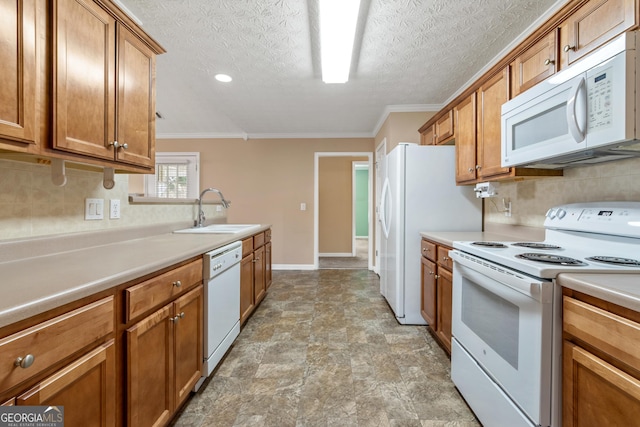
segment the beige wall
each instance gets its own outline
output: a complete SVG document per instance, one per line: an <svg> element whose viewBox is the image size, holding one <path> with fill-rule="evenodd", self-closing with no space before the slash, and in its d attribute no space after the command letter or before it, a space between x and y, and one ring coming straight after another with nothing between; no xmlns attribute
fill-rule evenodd
<svg viewBox="0 0 640 427"><path fill-rule="evenodd" d="M221 139L157 140L156 147L158 151L200 151L201 172L200 188L213 187L220 189L233 203L227 213L228 223L268 223L272 225L273 263L286 266L300 265L307 267L314 264L314 164L316 152L373 152L373 138L354 139L303 139L261 140ZM300 203L306 203L306 211L300 211Z"/></svg>
<svg viewBox="0 0 640 427"><path fill-rule="evenodd" d="M436 112L422 112L400 113L390 113L375 137L375 146L376 148L385 137L386 141L387 152L394 148L399 142L407 142L420 143L420 136L418 129L424 125Z"/></svg>
<svg viewBox="0 0 640 427"><path fill-rule="evenodd" d="M319 232L319 254L352 254L353 216L353 161L367 161L367 157L320 157L318 174L319 184L319 204L318 208L319 216L318 224Z"/></svg>

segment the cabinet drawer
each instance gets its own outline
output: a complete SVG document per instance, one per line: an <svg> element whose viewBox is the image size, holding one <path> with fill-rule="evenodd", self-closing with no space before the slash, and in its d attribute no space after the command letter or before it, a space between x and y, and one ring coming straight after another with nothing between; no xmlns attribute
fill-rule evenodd
<svg viewBox="0 0 640 427"><path fill-rule="evenodd" d="M437 251L437 257L438 255L437 261L438 265L439 265L450 270L452 270L453 266L453 262L451 258L449 256L449 252L451 248L444 246L438 246Z"/></svg>
<svg viewBox="0 0 640 427"><path fill-rule="evenodd" d="M269 229L264 232L265 238L265 242L270 242L271 240L271 229Z"/></svg>
<svg viewBox="0 0 640 427"><path fill-rule="evenodd" d="M249 237L251 238L244 239L242 242L242 253L243 257L244 257L253 252L254 245L253 242L253 237Z"/></svg>
<svg viewBox="0 0 640 427"><path fill-rule="evenodd" d="M637 349L640 341L640 324L628 319L609 312L589 304L564 295L563 300L563 330L576 338L605 352L635 369L640 369L640 354Z"/></svg>
<svg viewBox="0 0 640 427"><path fill-rule="evenodd" d="M27 329L4 338L0 342L0 390L6 390L32 377L85 347L114 331L114 296L103 299L36 325ZM26 358L27 354L33 356L33 362L27 369L14 365L18 358Z"/></svg>
<svg viewBox="0 0 640 427"><path fill-rule="evenodd" d="M177 268L155 277L125 290L126 312L126 321L128 322L133 319L151 309L160 305L164 304L187 290L193 285L203 281L203 267L202 258L185 265Z"/></svg>
<svg viewBox="0 0 640 427"><path fill-rule="evenodd" d="M436 245L433 243L423 239L421 242L421 252L422 256L435 262L436 258Z"/></svg>
<svg viewBox="0 0 640 427"><path fill-rule="evenodd" d="M254 244L254 249L258 248L264 245L265 243L265 233L263 232L261 233L259 233L253 236Z"/></svg>

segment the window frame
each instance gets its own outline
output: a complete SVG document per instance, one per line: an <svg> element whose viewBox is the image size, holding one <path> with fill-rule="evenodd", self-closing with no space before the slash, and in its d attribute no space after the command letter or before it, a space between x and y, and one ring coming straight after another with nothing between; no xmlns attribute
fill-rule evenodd
<svg viewBox="0 0 640 427"><path fill-rule="evenodd" d="M148 174L144 176L144 198L155 198L168 201L173 200L191 200L199 198L200 186L199 187L200 156L200 152L155 152L155 171L154 175ZM188 183L187 195L183 198L170 198L158 197L156 191L158 164L170 164L172 163L185 163L189 166L187 171Z"/></svg>

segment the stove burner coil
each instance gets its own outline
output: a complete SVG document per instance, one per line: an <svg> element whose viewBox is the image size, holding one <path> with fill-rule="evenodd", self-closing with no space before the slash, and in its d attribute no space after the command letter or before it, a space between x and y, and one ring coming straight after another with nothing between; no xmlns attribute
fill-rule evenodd
<svg viewBox="0 0 640 427"><path fill-rule="evenodd" d="M552 264L571 266L583 266L587 265L587 264L579 260L567 257L549 254L535 253L525 253L517 255L515 257L526 260L537 261Z"/></svg>
<svg viewBox="0 0 640 427"><path fill-rule="evenodd" d="M473 242L472 245L493 248L506 248L507 246L501 243L497 242L491 242L479 241L477 242Z"/></svg>
<svg viewBox="0 0 640 427"><path fill-rule="evenodd" d="M534 242L517 242L519 243L514 243L511 245L516 246L529 248L538 249L561 249L561 247L555 245L542 243Z"/></svg>
<svg viewBox="0 0 640 427"><path fill-rule="evenodd" d="M608 264L626 266L635 266L640 267L640 261L633 259L623 258L619 257L605 256L594 256L592 257L588 257L585 259L589 260Z"/></svg>

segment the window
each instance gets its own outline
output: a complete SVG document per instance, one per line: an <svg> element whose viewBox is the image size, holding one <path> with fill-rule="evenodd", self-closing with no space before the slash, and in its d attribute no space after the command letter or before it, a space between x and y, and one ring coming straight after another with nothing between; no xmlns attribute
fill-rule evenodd
<svg viewBox="0 0 640 427"><path fill-rule="evenodd" d="M156 152L156 162L155 175L145 175L145 196L150 197L174 199L197 199L199 196L199 152Z"/></svg>

